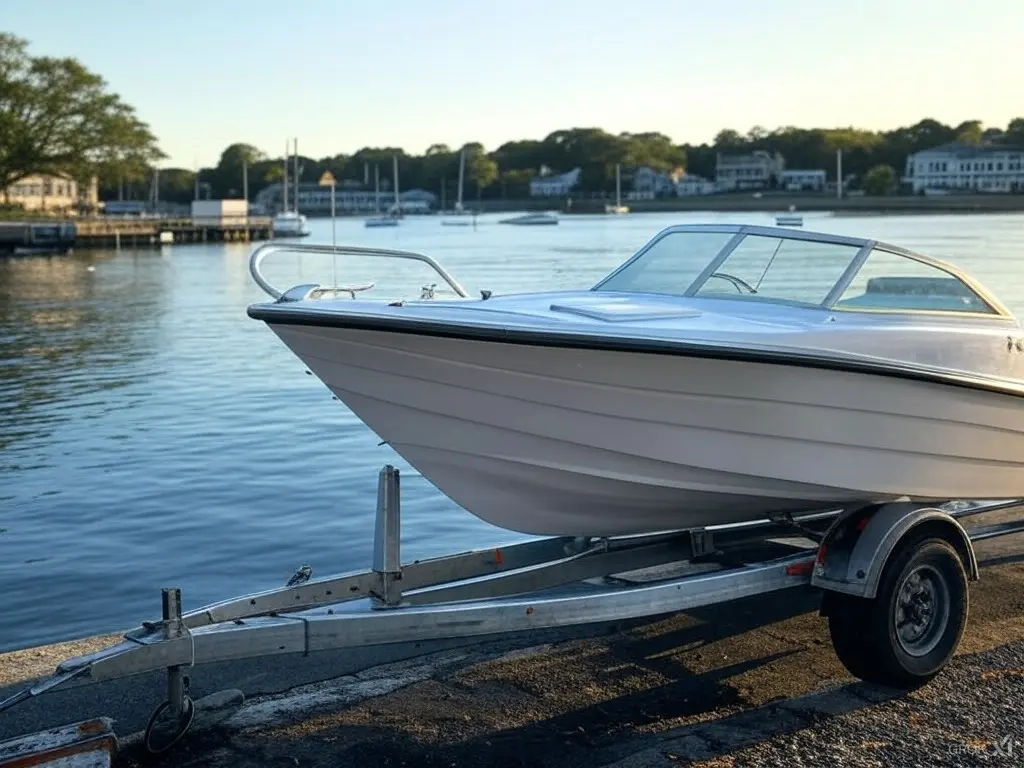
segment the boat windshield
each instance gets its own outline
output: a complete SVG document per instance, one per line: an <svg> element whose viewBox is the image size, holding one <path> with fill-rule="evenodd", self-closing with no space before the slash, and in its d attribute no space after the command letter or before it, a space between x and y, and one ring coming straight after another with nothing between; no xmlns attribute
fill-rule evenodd
<svg viewBox="0 0 1024 768"><path fill-rule="evenodd" d="M820 239L765 232L739 234L735 231L669 230L593 288L597 291L635 292L669 295L740 299L858 311L955 311L992 314L998 311L962 279L938 265L875 246L862 261L857 258L869 243L824 236Z"/></svg>

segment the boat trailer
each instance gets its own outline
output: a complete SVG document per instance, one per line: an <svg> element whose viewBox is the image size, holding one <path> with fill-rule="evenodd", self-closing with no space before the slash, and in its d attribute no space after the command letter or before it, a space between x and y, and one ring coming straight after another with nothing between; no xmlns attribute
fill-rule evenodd
<svg viewBox="0 0 1024 768"><path fill-rule="evenodd" d="M144 745L155 755L178 743L192 725L197 706L190 696L188 672L195 664L415 641L493 636L505 633L653 617L808 584L823 591L822 607L837 655L853 676L901 688L921 685L940 671L954 654L967 619L967 583L980 577L972 542L1024 531L1022 520L965 528L961 521L986 512L1024 506L1024 499L989 502L956 501L928 507L905 501L841 510L781 516L751 523L605 538L551 537L402 564L400 554L400 472L388 464L379 473L372 569L314 579L309 565L298 569L287 585L183 612L179 588L162 590L162 619L144 622L111 648L60 663L54 675L1 702L0 711L54 689L166 670L167 698L154 712L144 733Z"/></svg>

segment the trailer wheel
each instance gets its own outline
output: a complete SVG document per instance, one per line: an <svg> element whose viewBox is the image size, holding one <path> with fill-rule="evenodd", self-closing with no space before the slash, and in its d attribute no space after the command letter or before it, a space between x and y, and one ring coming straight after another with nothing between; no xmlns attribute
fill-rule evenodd
<svg viewBox="0 0 1024 768"><path fill-rule="evenodd" d="M909 540L893 553L883 572L875 599L867 599L835 594L829 595L829 629L836 654L850 673L866 681L901 688L913 688L924 684L940 672L953 656L965 629L968 612L968 581L962 562L955 548L945 539L927 536Z"/></svg>

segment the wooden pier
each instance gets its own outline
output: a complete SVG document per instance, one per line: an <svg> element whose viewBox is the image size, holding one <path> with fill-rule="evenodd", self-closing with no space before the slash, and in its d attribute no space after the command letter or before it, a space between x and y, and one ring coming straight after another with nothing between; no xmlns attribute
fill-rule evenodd
<svg viewBox="0 0 1024 768"><path fill-rule="evenodd" d="M234 242L245 242L270 239L273 235L271 217L250 217L239 220L210 221L196 220L188 217L171 219L151 218L106 218L84 219L76 222L75 248L109 248L155 246L177 243Z"/></svg>

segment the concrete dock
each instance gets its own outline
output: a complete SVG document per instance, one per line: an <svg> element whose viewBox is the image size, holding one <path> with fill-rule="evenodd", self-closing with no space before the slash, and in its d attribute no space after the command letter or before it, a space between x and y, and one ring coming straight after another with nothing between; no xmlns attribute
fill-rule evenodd
<svg viewBox="0 0 1024 768"><path fill-rule="evenodd" d="M639 768L690 765L712 768L763 766L1021 765L1024 761L1024 714L1019 705L1024 685L1024 565L1017 558L1024 549L1024 535L978 543L983 578L972 586L969 626L954 664L928 686L908 694L855 682L837 662L813 591L803 589L706 608L653 621L501 637L485 643L430 643L200 666L191 671L195 699L223 689L240 688L248 697L241 707L221 713L219 722L201 720L174 751L158 759L147 755L133 738L165 693L163 675L149 675L48 694L0 715L0 739L99 715L111 716L123 744L118 765L233 766L534 766ZM0 655L0 698L49 671L60 661L115 642L109 637Z"/></svg>

